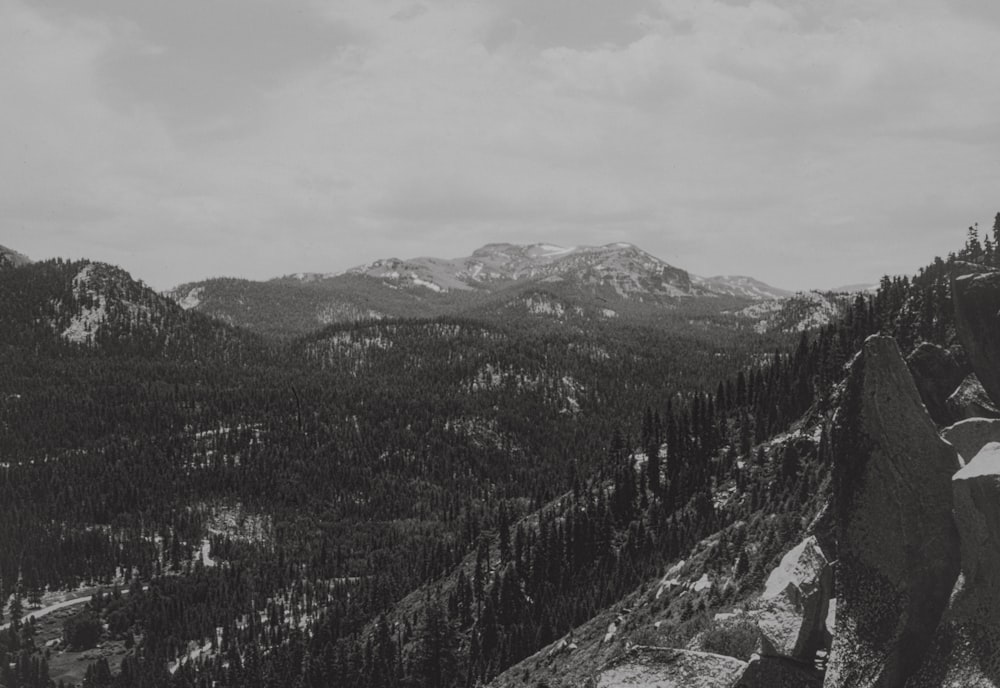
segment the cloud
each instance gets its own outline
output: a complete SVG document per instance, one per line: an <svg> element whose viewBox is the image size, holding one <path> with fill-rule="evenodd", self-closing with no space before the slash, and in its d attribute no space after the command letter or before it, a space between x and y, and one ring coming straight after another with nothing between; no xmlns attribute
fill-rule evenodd
<svg viewBox="0 0 1000 688"><path fill-rule="evenodd" d="M488 241L552 241L568 244L628 240L697 273L750 273L782 286L801 287L876 279L881 272L910 271L962 241L961 226L993 214L1000 161L1000 72L1000 15L986 2L931 0L824 3L783 0L576 0L333 0L178 2L104 0L82 3L0 1L0 160L3 243L38 256L68 253L118 261L158 286L224 273L264 277L303 270L334 271L384 255L458 255Z"/></svg>

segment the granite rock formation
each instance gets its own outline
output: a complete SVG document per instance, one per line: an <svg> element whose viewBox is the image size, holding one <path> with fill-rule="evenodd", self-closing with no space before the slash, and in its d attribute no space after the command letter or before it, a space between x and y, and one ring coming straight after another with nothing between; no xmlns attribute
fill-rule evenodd
<svg viewBox="0 0 1000 688"><path fill-rule="evenodd" d="M810 536L783 557L780 564L770 575L757 607L751 614L761 632L762 655L781 656L811 662L818 651L826 647L826 635L825 623L833 586L832 570L815 536Z"/></svg>
<svg viewBox="0 0 1000 688"><path fill-rule="evenodd" d="M1000 568L1000 443L990 442L953 478L955 520L961 537L961 576L950 604L936 633L932 647L920 672L907 684L907 688L937 688L941 686L960 686L964 688L994 688L1000 685L1000 577L996 576Z"/></svg>
<svg viewBox="0 0 1000 688"><path fill-rule="evenodd" d="M838 522L837 605L836 632L824 685L828 688L897 688L918 669L946 605L958 574L959 552L958 536L952 517L951 476L961 467L955 449L939 437L893 338L877 335L869 337L850 367L842 402L833 426L835 512Z"/></svg>
<svg viewBox="0 0 1000 688"><path fill-rule="evenodd" d="M945 425L957 420L947 403L948 399L969 372L951 351L927 342L919 345L907 358L907 364L913 376L917 389L924 404L935 423Z"/></svg>
<svg viewBox="0 0 1000 688"><path fill-rule="evenodd" d="M941 437L954 446L964 465L972 460L980 451L983 447L991 442L1000 442L1000 419L984 418L971 418L959 422L941 431Z"/></svg>
<svg viewBox="0 0 1000 688"><path fill-rule="evenodd" d="M598 688L700 688L731 688L737 678L747 666L745 662L731 657L696 651L638 646L631 649L604 667L595 678L594 685Z"/></svg>
<svg viewBox="0 0 1000 688"><path fill-rule="evenodd" d="M968 375L947 399L945 404L951 417L957 420L972 418L1000 418L1000 411L989 397L974 373Z"/></svg>

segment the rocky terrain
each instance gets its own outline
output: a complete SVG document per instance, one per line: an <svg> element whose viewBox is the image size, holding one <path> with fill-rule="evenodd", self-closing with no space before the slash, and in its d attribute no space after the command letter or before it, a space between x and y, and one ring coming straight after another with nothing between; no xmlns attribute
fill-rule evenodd
<svg viewBox="0 0 1000 688"><path fill-rule="evenodd" d="M592 673L592 686L677 686L743 688L822 686L826 688L932 688L1000 685L1000 534L1000 421L994 418L1000 395L1000 362L996 356L1000 339L1000 272L964 269L952 282L959 345L949 350L923 343L905 361L892 337L873 334L852 361L839 391L832 435L834 485L831 503L810 527L810 536L788 552L768 578L762 593L735 616L752 622L756 643L749 662L718 654L634 645Z"/></svg>

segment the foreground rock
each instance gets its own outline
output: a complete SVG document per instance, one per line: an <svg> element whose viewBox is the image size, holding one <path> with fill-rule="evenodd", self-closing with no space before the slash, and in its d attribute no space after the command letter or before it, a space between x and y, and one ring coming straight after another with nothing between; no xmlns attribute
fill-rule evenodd
<svg viewBox="0 0 1000 688"><path fill-rule="evenodd" d="M925 342L919 345L907 358L907 364L913 376L919 394L932 419L938 425L946 425L960 418L954 416L946 402L968 373L952 352L933 344Z"/></svg>
<svg viewBox="0 0 1000 688"><path fill-rule="evenodd" d="M827 635L825 626L833 584L832 570L815 536L810 536L783 557L778 567L770 574L757 608L751 614L762 634L762 654L783 656L811 662L819 649L827 647Z"/></svg>
<svg viewBox="0 0 1000 688"><path fill-rule="evenodd" d="M734 682L733 688L820 688L823 684L823 674L810 665L785 658L771 657L754 657Z"/></svg>
<svg viewBox="0 0 1000 688"><path fill-rule="evenodd" d="M994 687L1000 685L1000 578L997 574L1000 569L1000 442L986 445L953 479L955 519L959 529L961 541L961 578L955 594L934 639L934 643L922 670L907 684L908 688L936 688L940 686L960 686L964 688Z"/></svg>
<svg viewBox="0 0 1000 688"><path fill-rule="evenodd" d="M952 282L952 292L955 309L956 330L974 371L994 404L1000 403L1000 272L991 271L978 274L968 274L955 277Z"/></svg>
<svg viewBox="0 0 1000 688"><path fill-rule="evenodd" d="M651 647L635 647L604 667L596 678L595 685L599 688L700 688L732 688L736 679L748 665L743 661L730 657L694 651Z"/></svg>
<svg viewBox="0 0 1000 688"><path fill-rule="evenodd" d="M950 416L957 420L980 417L989 418L1000 418L1000 412L992 402L984 389L975 374L969 374L948 398L946 404Z"/></svg>
<svg viewBox="0 0 1000 688"><path fill-rule="evenodd" d="M941 433L942 438L953 445L964 463L969 463L989 442L1000 442L1000 420L987 418L974 418L961 421L945 429Z"/></svg>
<svg viewBox="0 0 1000 688"><path fill-rule="evenodd" d="M824 685L828 688L899 687L918 669L948 601L959 567L958 535L952 519L951 477L960 467L955 449L938 437L894 340L883 336L871 336L851 365L841 407L836 414L833 431L835 504L838 527L837 601L836 632Z"/></svg>

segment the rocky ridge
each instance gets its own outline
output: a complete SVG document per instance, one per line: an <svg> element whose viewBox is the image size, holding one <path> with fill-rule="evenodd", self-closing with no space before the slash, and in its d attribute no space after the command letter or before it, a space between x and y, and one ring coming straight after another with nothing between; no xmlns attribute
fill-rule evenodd
<svg viewBox="0 0 1000 688"><path fill-rule="evenodd" d="M757 653L724 685L739 688L823 685L827 688L937 688L947 686L1000 687L1000 553L1000 419L968 416L939 431L928 410L934 403L942 421L955 416L943 402L970 384L960 354L923 346L905 362L894 339L879 335L870 337L851 363L839 392L833 430L834 500L810 528L812 535L788 552L770 576L760 597L739 617L752 620L760 634ZM976 378L986 380L983 402L992 406L1000 400L1000 361L994 360L1000 339L994 316L1000 309L1000 273L980 272L954 281L958 336ZM667 662L649 662L653 649L633 650L612 661L595 677L596 685L664 686L679 685L717 685L718 672L709 671L704 683L684 683L684 671ZM823 658L828 650L829 662L824 675L808 663L811 658ZM823 634L832 620L833 638Z"/></svg>

